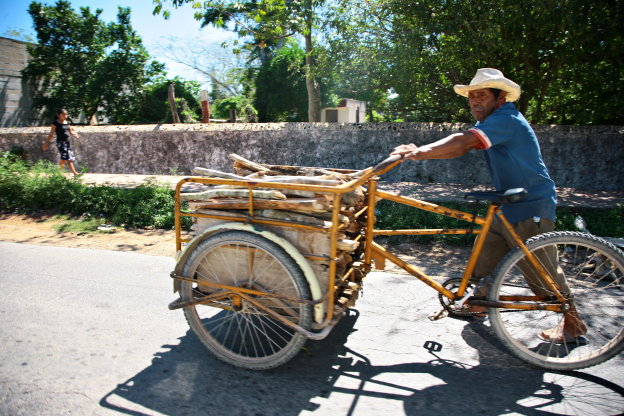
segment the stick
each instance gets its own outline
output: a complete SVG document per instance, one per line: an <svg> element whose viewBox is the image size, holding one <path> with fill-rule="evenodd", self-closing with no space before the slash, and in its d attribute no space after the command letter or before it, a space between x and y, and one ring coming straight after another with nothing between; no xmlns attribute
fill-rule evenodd
<svg viewBox="0 0 624 416"><path fill-rule="evenodd" d="M206 201L221 197L232 198L245 198L245 202L249 196L249 191L245 189L214 189L195 193L181 193L180 196L181 201ZM255 190L251 192L254 199L282 200L286 200L286 196L282 193L274 190L272 191Z"/></svg>

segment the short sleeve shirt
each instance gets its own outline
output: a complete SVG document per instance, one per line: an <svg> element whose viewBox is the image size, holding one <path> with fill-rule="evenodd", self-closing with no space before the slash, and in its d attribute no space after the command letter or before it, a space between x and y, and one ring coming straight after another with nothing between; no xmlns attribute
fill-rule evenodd
<svg viewBox="0 0 624 416"><path fill-rule="evenodd" d="M66 123L62 123L57 120L59 119L55 119L52 124L55 126L56 139L56 143L69 142L70 134L69 129L70 125Z"/></svg>
<svg viewBox="0 0 624 416"><path fill-rule="evenodd" d="M497 109L482 122L477 122L475 126L469 130L478 137L480 143L479 150L483 150L484 155L495 189L501 191L513 188L525 188L529 193L523 200L502 206L503 213L512 224L534 217L538 217L548 219L554 222L556 218L556 191L554 182L550 177L542 158L540 148L535 133L524 117L512 103L507 103Z"/></svg>

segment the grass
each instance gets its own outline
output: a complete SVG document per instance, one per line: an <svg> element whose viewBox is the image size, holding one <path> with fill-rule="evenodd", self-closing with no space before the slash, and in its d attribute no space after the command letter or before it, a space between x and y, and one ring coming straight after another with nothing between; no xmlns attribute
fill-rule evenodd
<svg viewBox="0 0 624 416"><path fill-rule="evenodd" d="M57 233L72 232L77 234L98 233L98 227L102 224L101 220L94 218L73 218L66 215L56 215L49 220L55 222L53 228Z"/></svg>

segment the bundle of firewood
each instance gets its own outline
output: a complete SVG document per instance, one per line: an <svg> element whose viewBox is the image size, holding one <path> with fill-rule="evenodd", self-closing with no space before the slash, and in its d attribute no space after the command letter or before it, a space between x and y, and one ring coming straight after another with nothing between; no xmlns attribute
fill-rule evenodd
<svg viewBox="0 0 624 416"><path fill-rule="evenodd" d="M331 190L358 177L363 171L354 172L345 170L260 164L245 159L232 153L229 157L234 160L234 174L198 167L193 170L195 174L211 178L230 179L237 182L225 185L197 186L201 182L189 183L190 187L182 189L181 199L187 202L190 210L201 215L193 216L192 232L199 234L208 228L221 226L224 222L246 222L250 220L260 222L259 230L271 232L288 241L307 259L310 267L317 277L321 292L324 297L333 286L334 308L343 309L354 304L361 286L361 277L353 266L354 262L362 257L361 231L364 219L355 217L366 205L365 189L361 187L341 194L338 220L340 227L336 240L337 253L331 250L332 243L330 231L337 192L319 192L311 186L304 190L288 189L293 184L322 186ZM331 263L335 261L335 273L333 281L329 282ZM315 309L315 322L322 322L323 316ZM277 186L258 185L257 182L268 182Z"/></svg>
<svg viewBox="0 0 624 416"><path fill-rule="evenodd" d="M209 187L202 187L199 192L182 192L181 201L188 201L190 210L227 210L233 213L248 214L250 199L253 199L254 216L285 220L321 226L331 219L334 197L333 193L318 193L306 190L279 189L255 187L251 191L247 185L217 185ZM293 184L318 185L328 187L334 187L353 179L351 174L327 169L259 164L243 158L235 154L229 155L234 161L234 174L200 167L193 168L193 173L202 176L243 181L260 181L278 184L282 183ZM364 193L362 188L342 194L339 221L344 224L349 223L355 211L360 208L364 202Z"/></svg>
<svg viewBox="0 0 624 416"><path fill-rule="evenodd" d="M226 222L228 217L237 222L248 221L250 200L253 200L253 218L276 220L283 225L263 223L262 228L270 231L289 241L304 255L314 257L309 263L320 280L323 293L325 294L330 255L330 240L327 231L331 223L335 193L270 188L258 186L249 187L248 182L253 181L271 182L277 184L301 184L334 187L352 180L359 173L319 168L271 165L256 163L234 154L229 155L234 161L234 173L230 173L198 167L192 171L196 174L212 178L231 179L246 182L241 184L204 186L198 188L182 189L181 200L187 201L189 209L193 212L205 215L193 218L192 233L200 233L207 228ZM357 239L363 224L355 219L355 214L365 206L365 191L361 187L341 195L339 221L342 226L337 239L337 257L336 278L340 278L355 260L361 247ZM292 222L313 227L291 227Z"/></svg>

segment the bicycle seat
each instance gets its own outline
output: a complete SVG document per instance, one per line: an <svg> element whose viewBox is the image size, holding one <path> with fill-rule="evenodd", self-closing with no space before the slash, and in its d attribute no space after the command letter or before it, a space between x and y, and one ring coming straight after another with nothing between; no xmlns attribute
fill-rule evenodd
<svg viewBox="0 0 624 416"><path fill-rule="evenodd" d="M473 192L467 193L464 197L465 199L473 201L480 201L485 200L493 202L499 204L506 204L516 202L522 200L528 193L526 189L522 188L513 188L503 191L485 191Z"/></svg>

